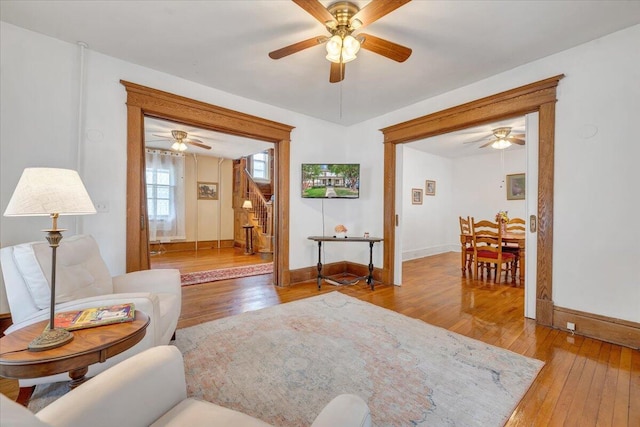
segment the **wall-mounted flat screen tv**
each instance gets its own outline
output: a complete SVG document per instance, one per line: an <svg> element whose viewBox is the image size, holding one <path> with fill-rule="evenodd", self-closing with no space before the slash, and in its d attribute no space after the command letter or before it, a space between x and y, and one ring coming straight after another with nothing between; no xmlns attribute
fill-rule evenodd
<svg viewBox="0 0 640 427"><path fill-rule="evenodd" d="M359 197L360 177L360 164L339 164L335 163L317 164L312 164L304 163L302 166L302 174L301 193L303 198L340 198L353 199Z"/></svg>

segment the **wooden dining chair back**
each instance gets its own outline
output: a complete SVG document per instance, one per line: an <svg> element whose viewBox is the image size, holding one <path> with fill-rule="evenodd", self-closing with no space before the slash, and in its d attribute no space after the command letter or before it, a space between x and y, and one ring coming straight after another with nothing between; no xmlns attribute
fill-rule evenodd
<svg viewBox="0 0 640 427"><path fill-rule="evenodd" d="M472 267L474 251L473 246L471 224L469 216L465 217L467 218L459 217L461 246L461 266L462 276L466 278L466 270L471 274L472 272Z"/></svg>
<svg viewBox="0 0 640 427"><path fill-rule="evenodd" d="M525 220L521 218L512 218L508 221L506 229L508 233L525 233L526 231L525 224Z"/></svg>
<svg viewBox="0 0 640 427"><path fill-rule="evenodd" d="M526 233L525 220L521 218L511 218L508 222L506 228L507 233ZM516 271L519 266L518 263L520 256L520 246L516 243L503 243L503 251L514 254L515 257Z"/></svg>
<svg viewBox="0 0 640 427"><path fill-rule="evenodd" d="M479 271L481 267L485 267L488 271L494 269L494 282L496 282L504 270L506 274L505 279L506 279L510 269L512 281L515 284L515 256L514 254L503 251L502 236L500 227L498 223L486 220L482 220L477 222L472 217L472 228L475 269L476 277L479 277Z"/></svg>

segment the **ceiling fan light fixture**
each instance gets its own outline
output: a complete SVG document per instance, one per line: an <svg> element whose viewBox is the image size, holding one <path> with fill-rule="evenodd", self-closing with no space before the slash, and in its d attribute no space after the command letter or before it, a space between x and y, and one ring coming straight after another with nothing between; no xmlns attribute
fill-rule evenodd
<svg viewBox="0 0 640 427"><path fill-rule="evenodd" d="M171 148L172 150L180 152L187 150L187 146L184 142L180 141L176 141L172 144Z"/></svg>
<svg viewBox="0 0 640 427"><path fill-rule="evenodd" d="M326 44L327 55L326 59L335 63L346 63L356 59L356 55L360 48L360 42L354 37L350 35L345 36L344 38L337 34L329 39Z"/></svg>
<svg viewBox="0 0 640 427"><path fill-rule="evenodd" d="M350 25L351 29L355 31L361 27L362 27L363 23L359 19L355 19L351 21Z"/></svg>
<svg viewBox="0 0 640 427"><path fill-rule="evenodd" d="M327 56L335 57L340 55L340 54L342 47L342 38L338 35L334 35L327 41L326 45L326 49L328 54Z"/></svg>
<svg viewBox="0 0 640 427"><path fill-rule="evenodd" d="M342 44L342 48L343 56L344 57L348 56L354 58L360 49L360 42L354 37L348 34L343 40Z"/></svg>
<svg viewBox="0 0 640 427"><path fill-rule="evenodd" d="M497 149L505 149L512 145L508 140L501 138L497 140L491 145L492 148Z"/></svg>

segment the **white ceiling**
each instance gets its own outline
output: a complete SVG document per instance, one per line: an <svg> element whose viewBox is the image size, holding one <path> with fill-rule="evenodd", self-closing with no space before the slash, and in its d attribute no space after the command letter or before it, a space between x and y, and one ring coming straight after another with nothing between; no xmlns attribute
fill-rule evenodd
<svg viewBox="0 0 640 427"><path fill-rule="evenodd" d="M237 95L336 123L351 125L437 95L627 27L640 23L640 1L412 1L365 28L366 32L412 48L414 52L406 62L398 63L368 51L361 51L355 61L347 64L345 81L335 84L328 83L329 67L323 46L314 47L276 61L267 56L268 52L314 36L328 34L321 24L290 0L218 1L57 1L1 0L0 20L73 43L84 41L93 50ZM366 1L353 1L360 7L367 5ZM321 1L326 7L332 1Z"/></svg>
<svg viewBox="0 0 640 427"><path fill-rule="evenodd" d="M367 27L364 31L413 48L412 56L405 63L398 63L364 50L347 66L345 80L337 84L328 83L329 65L321 45L275 61L266 56L270 51L326 32L323 26L290 0L216 1L22 1L2 0L0 4L0 20L73 43L84 41L95 51L184 78L231 93L329 121L347 125L363 121L585 42L640 22L640 1L412 1ZM169 134L171 129L181 129L213 146L211 151L189 146L189 152L228 158L236 158L264 150L266 143L147 118L146 140L157 139L152 133ZM450 158L479 154L492 148L477 149L485 142L467 143L486 134L489 139L493 128L510 125L516 133L524 130L524 119L516 119L492 124L411 143L413 148ZM169 149L171 141L151 143L155 147ZM369 1L353 1L361 8ZM326 7L333 1L321 1ZM522 149L514 145L509 150Z"/></svg>
<svg viewBox="0 0 640 427"><path fill-rule="evenodd" d="M212 147L209 150L192 145L188 145L186 154L196 154L231 159L235 159L257 153L273 147L272 143L237 136L228 134L224 134L156 118L145 117L144 125L145 145L150 148L157 148L169 151L174 141L171 136L171 130L181 130L187 132L189 138L199 139L201 142Z"/></svg>

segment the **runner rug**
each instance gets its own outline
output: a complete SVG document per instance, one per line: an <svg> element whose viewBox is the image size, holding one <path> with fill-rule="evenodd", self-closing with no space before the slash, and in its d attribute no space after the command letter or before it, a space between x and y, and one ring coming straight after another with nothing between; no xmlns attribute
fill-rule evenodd
<svg viewBox="0 0 640 427"><path fill-rule="evenodd" d="M184 354L188 395L216 403L251 415L277 426L309 426L322 408L335 396L342 393L356 393L369 404L374 426L503 426L544 363L451 332L336 292L322 295L238 315L179 330L175 344Z"/></svg>
<svg viewBox="0 0 640 427"><path fill-rule="evenodd" d="M181 274L181 282L182 286L204 283L228 279L273 273L273 265L272 261L267 263L263 263L251 265L227 268L196 272Z"/></svg>

